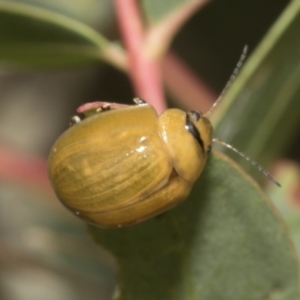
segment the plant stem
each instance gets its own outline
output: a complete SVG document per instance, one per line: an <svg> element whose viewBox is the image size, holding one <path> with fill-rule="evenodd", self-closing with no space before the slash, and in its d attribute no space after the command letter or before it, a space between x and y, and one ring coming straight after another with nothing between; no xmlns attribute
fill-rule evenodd
<svg viewBox="0 0 300 300"><path fill-rule="evenodd" d="M160 57L155 57L150 55L146 48L147 44L145 40L145 34L136 0L114 0L115 6L120 28L124 43L128 52L129 73L137 96L142 98L146 101L154 106L158 113L161 113L165 108L165 103L161 77Z"/></svg>

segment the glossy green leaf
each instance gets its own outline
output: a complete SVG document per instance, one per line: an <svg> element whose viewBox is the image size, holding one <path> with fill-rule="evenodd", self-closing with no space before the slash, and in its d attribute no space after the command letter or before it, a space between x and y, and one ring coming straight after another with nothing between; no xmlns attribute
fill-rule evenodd
<svg viewBox="0 0 300 300"><path fill-rule="evenodd" d="M224 100L220 104L213 118L215 126L215 136L233 145L264 165L267 165L284 152L297 133L300 122L300 34L300 0L291 1L289 5L269 31L264 39L245 64L236 81L227 93ZM227 155L233 156L251 173L258 173L251 165L231 152L226 150Z"/></svg>
<svg viewBox="0 0 300 300"><path fill-rule="evenodd" d="M51 11L29 5L4 2L0 2L0 61L12 64L19 64L29 66L50 67L75 66L95 62L101 60L101 52L107 44L106 40L99 34L91 28L75 20Z"/></svg>
<svg viewBox="0 0 300 300"><path fill-rule="evenodd" d="M285 227L278 218L270 203L254 183L225 157L213 153L204 172L196 183L189 199L182 204L159 216L143 223L130 227L117 230L100 229L90 226L90 231L95 240L115 255L119 264L119 282L122 294L121 300L134 299L152 300L181 299L224 300L230 299L257 300L261 299L292 300L300 299L298 263Z"/></svg>

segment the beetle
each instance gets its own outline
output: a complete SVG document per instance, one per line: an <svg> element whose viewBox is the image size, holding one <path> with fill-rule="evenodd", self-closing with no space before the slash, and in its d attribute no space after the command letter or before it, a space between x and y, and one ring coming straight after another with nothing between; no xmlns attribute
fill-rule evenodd
<svg viewBox="0 0 300 300"><path fill-rule="evenodd" d="M128 106L121 104L102 102L97 102L85 104L77 111L85 113L86 117L82 120L76 115L71 120L71 127L60 136L51 149L48 162L48 172L51 183L57 196L63 204L75 214L86 221L101 227L114 228L127 226L144 221L169 209L186 199L189 194L194 183L201 173L206 163L211 147L212 142L220 143L243 157L255 166L276 185L281 186L273 177L258 164L249 157L232 146L216 138L212 138L213 129L210 121L207 117L222 98L225 92L235 79L246 55L247 50L246 46L232 76L218 99L213 105L209 111L204 114L196 111L185 112L179 109L168 109L158 116L154 108L139 97L134 99L135 105Z"/></svg>
<svg viewBox="0 0 300 300"><path fill-rule="evenodd" d="M168 109L159 116L153 107L139 98L134 98L136 105L119 108L111 108L108 102L98 108L99 112L82 120L77 117L73 118L72 126L56 141L51 150L48 163L49 178L58 198L69 209L84 220L102 227L121 227L140 222L167 210L186 199L195 181L199 176L205 166L208 155L211 149L212 135L212 126L209 120L201 113L195 111L185 112L179 109Z"/></svg>

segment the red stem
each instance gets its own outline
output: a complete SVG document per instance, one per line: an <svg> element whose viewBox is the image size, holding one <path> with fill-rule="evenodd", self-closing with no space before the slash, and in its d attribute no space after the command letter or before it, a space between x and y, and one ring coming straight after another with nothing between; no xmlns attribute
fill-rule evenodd
<svg viewBox="0 0 300 300"><path fill-rule="evenodd" d="M128 52L129 62L129 71L137 96L142 98L154 106L158 113L161 113L165 108L165 104L161 78L161 72L158 58L151 57L146 48L145 33L143 29L141 18L137 4L135 0L116 0L114 1L121 33Z"/></svg>

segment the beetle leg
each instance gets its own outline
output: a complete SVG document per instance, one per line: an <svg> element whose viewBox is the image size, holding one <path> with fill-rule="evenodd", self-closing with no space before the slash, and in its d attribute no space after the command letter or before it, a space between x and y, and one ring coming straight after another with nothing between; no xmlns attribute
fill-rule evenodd
<svg viewBox="0 0 300 300"><path fill-rule="evenodd" d="M137 105L144 105L148 103L144 100L138 97L137 97L133 99L133 102Z"/></svg>
<svg viewBox="0 0 300 300"><path fill-rule="evenodd" d="M111 106L109 103L103 103L103 105L102 105L96 109L96 111L97 113L105 111L110 110Z"/></svg>
<svg viewBox="0 0 300 300"><path fill-rule="evenodd" d="M69 124L70 127L79 123L80 123L81 120L79 116L76 115L72 117Z"/></svg>

